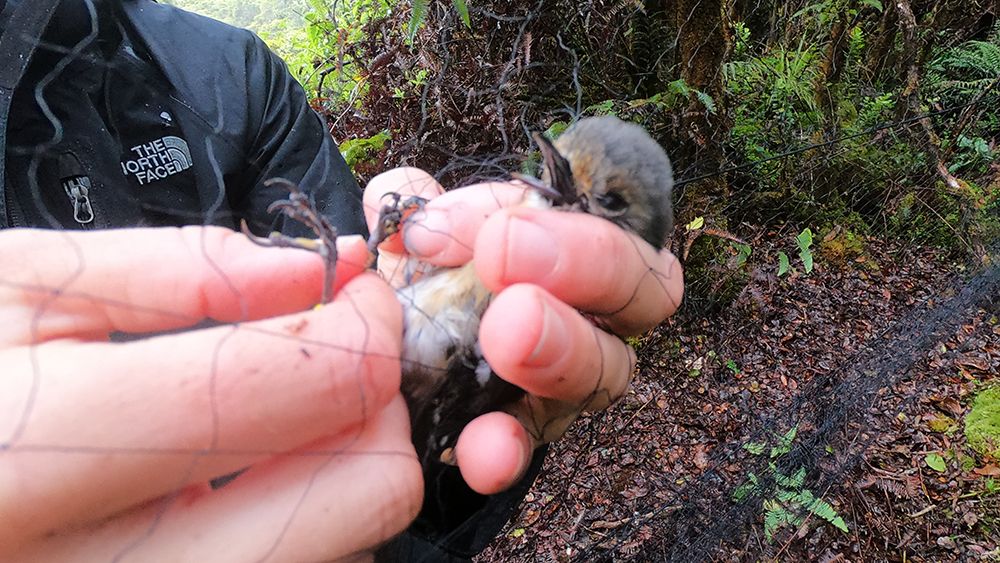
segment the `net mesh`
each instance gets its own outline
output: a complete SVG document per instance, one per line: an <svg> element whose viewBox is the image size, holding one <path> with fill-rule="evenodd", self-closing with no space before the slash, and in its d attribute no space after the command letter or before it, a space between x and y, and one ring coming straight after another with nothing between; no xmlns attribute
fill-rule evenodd
<svg viewBox="0 0 1000 563"><path fill-rule="evenodd" d="M607 411L584 415L550 453L539 479L510 524L478 560L876 560L913 550L933 559L972 557L999 549L995 523L1000 516L977 469L991 463L967 445L960 424L976 391L994 380L1000 360L995 300L1000 289L997 146L1000 64L994 2L720 1L491 2L468 5L468 25L458 2L316 1L303 13L312 33L308 46L283 52L363 185L381 171L404 164L425 168L449 188L539 170L531 132L556 134L581 115L612 114L640 123L669 151L675 167L678 226L669 244L685 265L686 302L678 315L632 343L640 358L631 391ZM229 450L220 440L219 404L226 398L215 379L230 340L251 331L266 340L296 340L295 331L270 331L242 322L252 316L240 286L212 259L206 238L202 253L243 309L229 329L214 329L204 407L214 429L208 444L182 449L158 447L159 441L108 445L70 436L61 444L31 440L35 410L55 397L42 346L26 346L31 373L14 402L18 416L0 438L5 455L28 452L70 457L115 455L160 456L182 462L177 481L114 560L139 557L194 480L220 459L260 459L287 452L261 448ZM38 137L7 144L7 154L26 158L30 178L38 175L44 152L64 137L55 94L70 65L106 66L89 51L99 36L95 25L67 44L40 40L39 53L54 60L31 93L49 124ZM57 286L0 278L7 289L44 295L29 320L31 340L38 341L53 303L68 296L99 301L105 307L173 317L178 328L203 321L122 298L95 297L77 288L93 258L68 238L67 274ZM399 456L400 452L358 451L316 448L290 455L318 459L276 529L267 530L256 560L278 557L299 512L334 461L348 455ZM216 209L227 209L224 172L216 165ZM31 187L36 208L47 211L54 202L36 183ZM182 221L208 224L232 220L222 211ZM214 80L217 109L228 103L226 85ZM100 6L80 0L86 16L97 23ZM210 139L204 149L211 159L227 150ZM307 350L346 345L302 339ZM367 333L348 348L360 354L370 346ZM49 212L44 226L58 226L62 220ZM163 203L174 218L191 214ZM222 120L208 125L218 134L227 130ZM359 320L367 314L345 296Z"/></svg>

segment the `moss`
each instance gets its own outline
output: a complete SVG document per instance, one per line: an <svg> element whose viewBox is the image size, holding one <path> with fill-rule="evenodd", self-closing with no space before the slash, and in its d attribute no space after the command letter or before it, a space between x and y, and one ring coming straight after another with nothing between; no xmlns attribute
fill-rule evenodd
<svg viewBox="0 0 1000 563"><path fill-rule="evenodd" d="M865 250L864 240L859 236L850 230L841 230L832 238L828 239L824 238L819 246L820 252L827 261L835 264L842 265L864 254Z"/></svg>
<svg viewBox="0 0 1000 563"><path fill-rule="evenodd" d="M971 410L965 419L965 432L969 445L980 454L1000 460L1000 385L986 390L978 394L973 403Z"/></svg>

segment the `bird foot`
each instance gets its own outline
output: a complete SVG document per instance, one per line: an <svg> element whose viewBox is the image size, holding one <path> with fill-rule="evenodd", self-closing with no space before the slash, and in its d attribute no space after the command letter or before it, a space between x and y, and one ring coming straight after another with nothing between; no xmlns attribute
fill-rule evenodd
<svg viewBox="0 0 1000 563"><path fill-rule="evenodd" d="M300 237L290 237L278 232L272 232L266 237L255 236L250 230L245 220L241 220L241 232L257 245L269 247L296 248L311 251L320 255L324 263L324 280L322 303L327 304L331 299L330 291L334 282L337 257L336 241L338 234L336 228L315 207L307 195L295 184L285 179L275 178L264 182L267 186L280 184L290 191L288 199L276 201L268 207L268 212L273 213L279 211L287 216L305 225L317 235L316 240Z"/></svg>
<svg viewBox="0 0 1000 563"><path fill-rule="evenodd" d="M429 200L418 196L410 196L404 199L402 194L392 192L384 195L383 199L390 198L391 202L384 205L381 209L375 226L368 240L368 248L370 253L377 254L377 247L389 237L400 232L402 223L414 212L422 209Z"/></svg>

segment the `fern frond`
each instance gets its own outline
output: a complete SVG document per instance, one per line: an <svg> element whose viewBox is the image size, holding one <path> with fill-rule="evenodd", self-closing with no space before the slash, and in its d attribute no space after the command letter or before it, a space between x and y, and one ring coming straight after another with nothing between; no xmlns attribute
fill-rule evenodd
<svg viewBox="0 0 1000 563"><path fill-rule="evenodd" d="M803 490L800 495L800 499L805 510L814 515L828 522L847 534L848 530L845 522L836 511L831 504L818 497L814 497L811 492L807 490Z"/></svg>
<svg viewBox="0 0 1000 563"><path fill-rule="evenodd" d="M457 13L464 24L467 28L471 28L471 21L469 13L468 6L465 0L453 0L453 4Z"/></svg>
<svg viewBox="0 0 1000 563"><path fill-rule="evenodd" d="M411 16L407 25L407 35L410 41L412 42L417 32L425 22L427 17L429 5L429 0L411 0Z"/></svg>

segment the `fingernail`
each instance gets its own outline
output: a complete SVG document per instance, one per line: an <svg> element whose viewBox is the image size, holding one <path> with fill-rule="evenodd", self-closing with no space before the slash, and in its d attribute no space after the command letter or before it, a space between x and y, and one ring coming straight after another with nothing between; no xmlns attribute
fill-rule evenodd
<svg viewBox="0 0 1000 563"><path fill-rule="evenodd" d="M509 283L524 282L537 282L542 280L554 270L558 261L558 247L556 242L549 232L533 222L517 217L511 217L508 226L505 271L505 281Z"/></svg>
<svg viewBox="0 0 1000 563"><path fill-rule="evenodd" d="M425 258L432 258L446 249L451 240L451 222L447 212L437 209L417 211L407 222L404 229L404 245L408 253L416 257Z"/></svg>
<svg viewBox="0 0 1000 563"><path fill-rule="evenodd" d="M542 328L539 340L532 352L524 361L524 365L531 367L549 367L553 365L563 357L570 346L570 335L569 330L561 315L546 304L544 300L539 297L539 305L542 310Z"/></svg>

